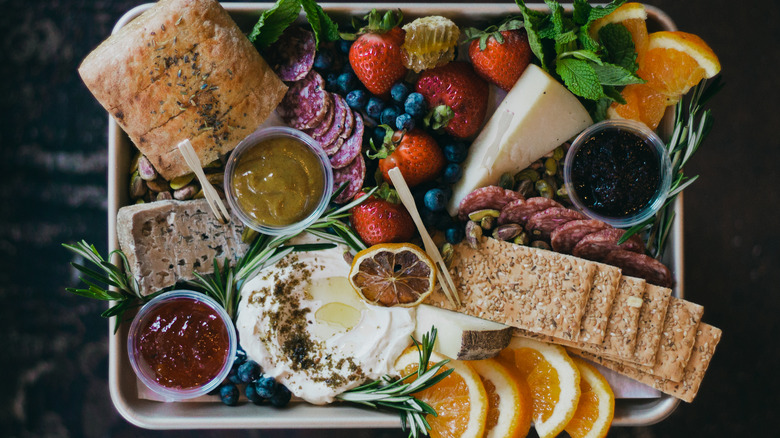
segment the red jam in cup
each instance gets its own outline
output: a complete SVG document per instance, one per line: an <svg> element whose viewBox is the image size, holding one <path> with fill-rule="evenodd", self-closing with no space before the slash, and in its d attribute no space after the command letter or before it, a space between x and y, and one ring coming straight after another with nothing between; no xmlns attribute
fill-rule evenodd
<svg viewBox="0 0 780 438"><path fill-rule="evenodd" d="M131 325L128 341L128 350L132 367L142 382L167 400L181 400L205 394L219 385L229 372L236 347L236 337L231 319L218 303L200 293L188 291L174 291L162 294L149 302L141 309Z"/></svg>

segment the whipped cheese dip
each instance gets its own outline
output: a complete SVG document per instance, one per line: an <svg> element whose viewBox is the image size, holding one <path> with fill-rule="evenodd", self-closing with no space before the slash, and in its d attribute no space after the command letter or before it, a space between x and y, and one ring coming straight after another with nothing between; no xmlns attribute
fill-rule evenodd
<svg viewBox="0 0 780 438"><path fill-rule="evenodd" d="M294 395L314 404L324 404L334 401L335 396L368 380L379 379L382 375L392 373L393 362L410 343L415 326L414 309L381 307L365 304L355 293L347 279L350 267L342 257L346 247L339 246L328 250L292 253L273 266L260 271L257 276L242 287L237 328L241 345L249 357L260 364L265 374L273 377L286 386Z"/></svg>

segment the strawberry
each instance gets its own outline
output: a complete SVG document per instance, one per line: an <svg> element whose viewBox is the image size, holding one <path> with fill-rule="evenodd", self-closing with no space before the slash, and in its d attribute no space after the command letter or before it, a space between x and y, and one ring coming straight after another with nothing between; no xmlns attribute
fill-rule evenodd
<svg viewBox="0 0 780 438"><path fill-rule="evenodd" d="M482 31L472 28L466 29L467 40L471 41L469 47L469 55L474 68L478 75L506 91L511 89L531 60L532 52L525 29L521 29L522 23L516 20L512 20L498 27L492 26Z"/></svg>
<svg viewBox="0 0 780 438"><path fill-rule="evenodd" d="M365 243L370 246L382 243L391 243L408 242L414 235L416 229L413 220L407 210L397 199L397 195L391 190L381 189L368 199L352 208L350 221L353 228ZM392 192L388 200L380 197L382 192ZM359 192L355 197L355 200L367 195L363 192Z"/></svg>
<svg viewBox="0 0 780 438"><path fill-rule="evenodd" d="M350 48L349 53L349 62L355 74L368 90L376 96L387 96L393 84L401 80L407 72L403 62L403 56L401 48L404 42L404 32L398 25L402 18L402 14L389 11L382 17L374 8L366 17L368 25L360 29L357 38Z"/></svg>
<svg viewBox="0 0 780 438"><path fill-rule="evenodd" d="M433 108L434 113L443 114L450 113L452 119L444 121L444 130L451 135L458 138L469 138L474 136L479 130L486 115L489 91L488 84L476 74L469 63L463 62L451 62L446 65L423 71L419 77L416 86L416 91L424 96L430 108Z"/></svg>
<svg viewBox="0 0 780 438"><path fill-rule="evenodd" d="M369 154L369 158L379 158L379 169L382 173L386 181L390 181L388 173L390 169L398 167L408 186L413 187L419 184L433 180L439 177L446 163L443 152L433 137L429 134L419 129L414 129L408 132L398 131L394 133L386 127L387 132L393 134L385 136L385 142L380 150L374 154Z"/></svg>

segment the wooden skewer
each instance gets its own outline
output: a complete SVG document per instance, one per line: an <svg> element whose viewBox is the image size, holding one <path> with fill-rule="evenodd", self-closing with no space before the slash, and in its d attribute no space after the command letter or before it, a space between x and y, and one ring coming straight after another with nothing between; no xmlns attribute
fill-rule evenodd
<svg viewBox="0 0 780 438"><path fill-rule="evenodd" d="M458 308L461 304L457 290L444 261L436 245L425 228L420 215L416 207L414 199L398 167L389 170L388 174L403 204L409 212L422 238L426 252L433 260L438 272L438 279L443 291L452 305Z"/></svg>
<svg viewBox="0 0 780 438"><path fill-rule="evenodd" d="M200 183L205 197L214 215L221 223L225 224L230 221L230 216L225 206L217 192L208 180L201 166L200 161L195 152L188 138L178 144L178 148L187 164L196 176Z"/></svg>

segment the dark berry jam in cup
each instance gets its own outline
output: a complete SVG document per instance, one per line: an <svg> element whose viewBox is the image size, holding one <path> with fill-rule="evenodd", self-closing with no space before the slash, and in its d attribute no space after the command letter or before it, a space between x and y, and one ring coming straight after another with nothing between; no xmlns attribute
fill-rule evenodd
<svg viewBox="0 0 780 438"><path fill-rule="evenodd" d="M657 135L641 123L628 120L608 120L593 125L581 133L574 141L567 154L564 166L564 179L569 197L573 204L591 218L600 220L618 228L630 227L651 218L663 205L671 184L671 165L665 145Z"/></svg>
<svg viewBox="0 0 780 438"><path fill-rule="evenodd" d="M178 290L164 293L150 301L142 307L132 322L128 338L128 352L132 368L144 384L167 401L177 401L201 396L216 388L227 376L231 368L237 345L235 330L231 319L225 310L216 301L198 292Z"/></svg>

